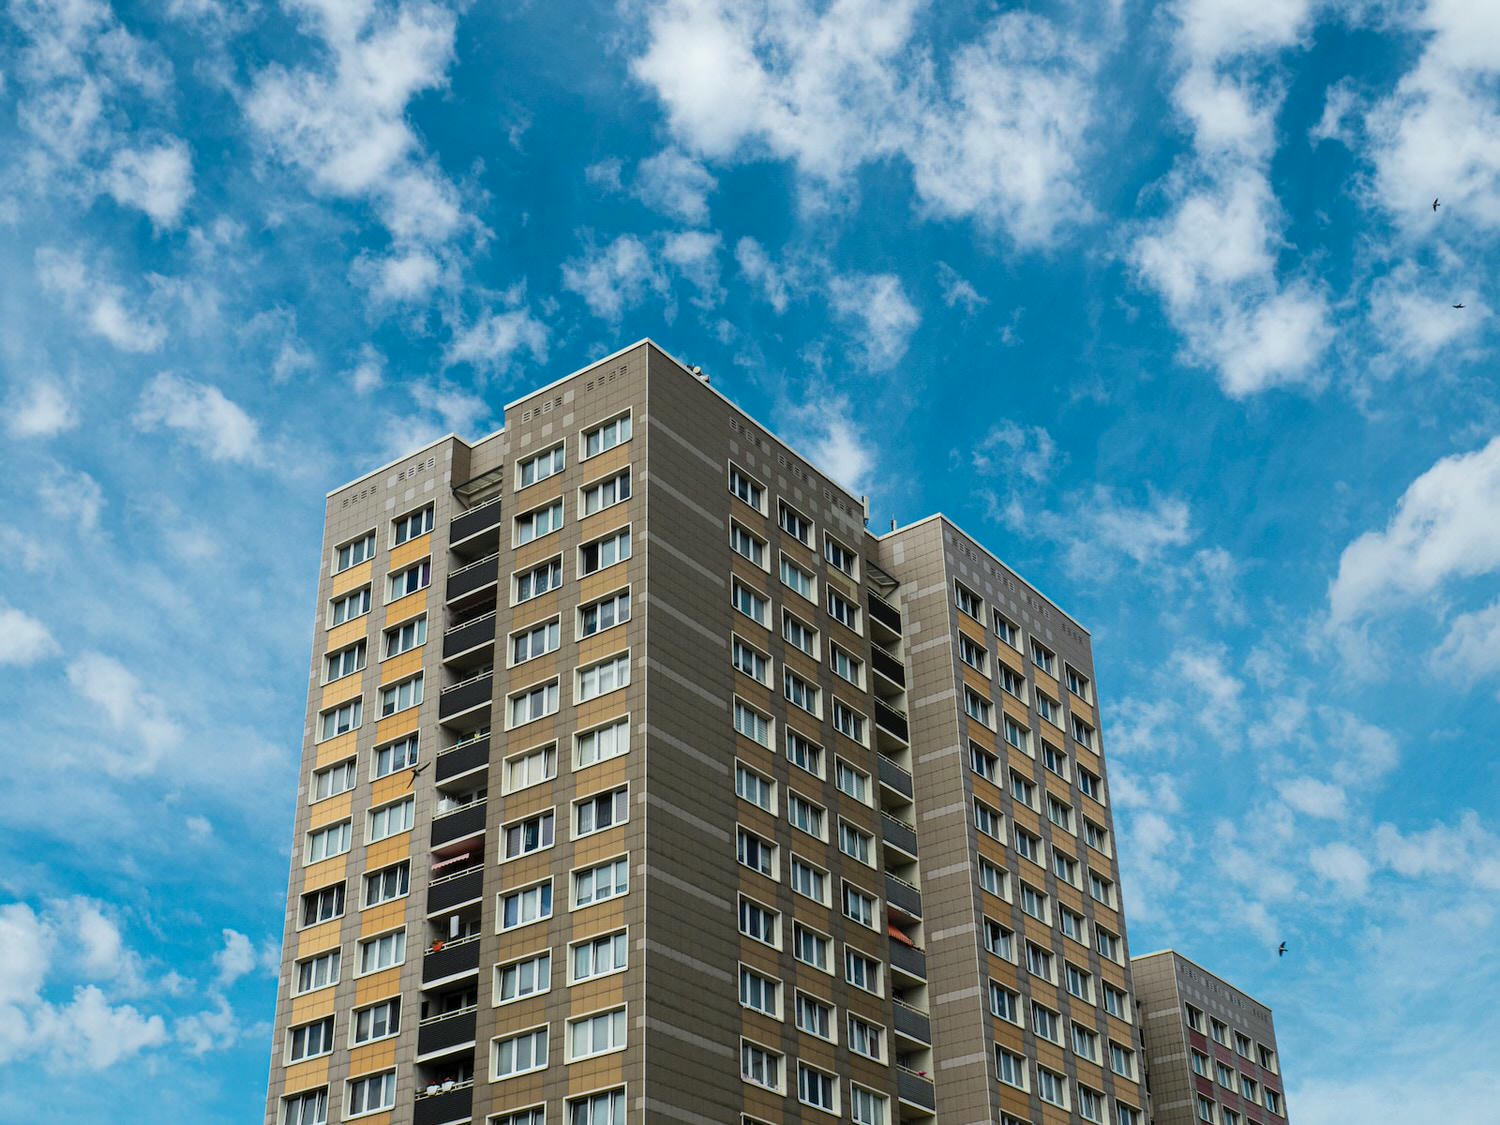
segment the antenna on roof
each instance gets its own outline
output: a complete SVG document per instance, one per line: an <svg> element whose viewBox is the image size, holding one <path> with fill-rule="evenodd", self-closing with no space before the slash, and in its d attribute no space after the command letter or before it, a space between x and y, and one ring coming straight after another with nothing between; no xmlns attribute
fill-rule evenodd
<svg viewBox="0 0 1500 1125"><path fill-rule="evenodd" d="M861 495L861 501L864 526L868 528L870 520L870 504L868 495Z"/></svg>
<svg viewBox="0 0 1500 1125"><path fill-rule="evenodd" d="M893 516L890 521L890 531L893 532L897 530L897 519Z"/></svg>
<svg viewBox="0 0 1500 1125"><path fill-rule="evenodd" d="M692 374L706 384L710 382L709 376L703 373L701 366L694 365L691 369Z"/></svg>

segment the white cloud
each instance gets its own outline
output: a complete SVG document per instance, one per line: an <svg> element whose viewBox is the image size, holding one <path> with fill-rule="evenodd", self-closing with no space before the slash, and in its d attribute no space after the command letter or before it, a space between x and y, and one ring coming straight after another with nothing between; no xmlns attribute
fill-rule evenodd
<svg viewBox="0 0 1500 1125"><path fill-rule="evenodd" d="M209 1051L228 1048L238 1042L244 1032L229 1001L222 995L215 995L210 998L213 1007L176 1019L173 1028L173 1037L195 1056L201 1056Z"/></svg>
<svg viewBox="0 0 1500 1125"><path fill-rule="evenodd" d="M667 149L641 162L637 168L634 190L637 197L654 209L692 225L704 224L709 216L708 197L717 186L717 181L700 162L676 149Z"/></svg>
<svg viewBox="0 0 1500 1125"><path fill-rule="evenodd" d="M899 278L892 274L849 274L833 274L828 283L829 302L834 315L850 325L855 351L871 370L885 370L895 366L905 355L912 335L920 323L921 315L907 296Z"/></svg>
<svg viewBox="0 0 1500 1125"><path fill-rule="evenodd" d="M37 481L37 494L45 510L62 523L73 525L84 531L92 531L97 525L105 504L102 488L94 478L82 470L70 470L54 463L48 470L40 474Z"/></svg>
<svg viewBox="0 0 1500 1125"><path fill-rule="evenodd" d="M585 167L585 178L588 183L607 191L619 191L622 187L622 161L618 158L607 158Z"/></svg>
<svg viewBox="0 0 1500 1125"><path fill-rule="evenodd" d="M61 1007L45 1006L34 1012L30 1035L35 1041L33 1049L47 1050L50 1065L56 1069L104 1069L167 1041L164 1020L158 1015L145 1015L131 1005L111 1005L98 986L86 985L76 990L70 1003Z"/></svg>
<svg viewBox="0 0 1500 1125"><path fill-rule="evenodd" d="M459 434L480 434L487 431L491 408L484 398L449 384L411 383L408 387L411 396L422 408L438 415L446 431Z"/></svg>
<svg viewBox="0 0 1500 1125"><path fill-rule="evenodd" d="M1467 291L1473 282L1460 277L1466 266L1458 260L1437 269L1421 269L1413 263L1405 262L1370 286L1369 323L1386 352L1398 356L1402 368L1409 370L1412 363L1427 364L1455 346L1475 340L1492 314L1482 298ZM1450 306L1463 302L1467 307L1459 311Z"/></svg>
<svg viewBox="0 0 1500 1125"><path fill-rule="evenodd" d="M1325 140L1334 140L1352 148L1354 139L1345 123L1358 108L1358 96L1349 80L1343 79L1330 85L1325 93L1324 108L1319 120L1309 131L1309 141L1315 144Z"/></svg>
<svg viewBox="0 0 1500 1125"><path fill-rule="evenodd" d="M1299 777L1286 780L1278 785L1278 792L1285 803L1297 811L1309 816L1331 819L1342 819L1347 813L1346 793L1339 786L1310 777Z"/></svg>
<svg viewBox="0 0 1500 1125"><path fill-rule="evenodd" d="M368 344L362 346L359 360L349 374L352 385L356 393L363 395L379 387L383 383L385 362L383 356Z"/></svg>
<svg viewBox="0 0 1500 1125"><path fill-rule="evenodd" d="M946 262L938 261L938 278L943 290L943 302L950 308L962 305L966 314L972 315L988 303L988 299L982 296L971 282L962 276Z"/></svg>
<svg viewBox="0 0 1500 1125"><path fill-rule="evenodd" d="M45 379L37 379L11 396L6 426L9 433L16 438L48 438L76 426L78 419L73 403L65 390L56 382Z"/></svg>
<svg viewBox="0 0 1500 1125"><path fill-rule="evenodd" d="M544 362L547 355L547 328L525 309L515 308L496 313L486 313L467 329L457 335L445 353L445 365L468 363L480 368L504 369L520 352L527 351L536 362Z"/></svg>
<svg viewBox="0 0 1500 1125"><path fill-rule="evenodd" d="M181 432L185 439L214 461L254 463L261 459L258 425L243 409L225 397L219 388L164 372L156 376L143 392L135 418L136 426L148 431L163 427Z"/></svg>
<svg viewBox="0 0 1500 1125"><path fill-rule="evenodd" d="M1048 431L1042 426L1025 427L1007 418L996 424L969 454L969 463L976 473L1007 475L1017 472L1036 483L1044 482L1060 459L1055 443Z"/></svg>
<svg viewBox="0 0 1500 1125"><path fill-rule="evenodd" d="M747 281L758 288L764 298L778 314L784 313L789 303L791 283L787 272L774 264L762 245L751 237L744 236L736 244L736 260Z"/></svg>
<svg viewBox="0 0 1500 1125"><path fill-rule="evenodd" d="M788 441L801 450L835 482L856 495L869 494L877 458L873 446L852 420L851 404L846 397L827 393L814 393L801 403L787 406L782 412Z"/></svg>
<svg viewBox="0 0 1500 1125"><path fill-rule="evenodd" d="M80 254L63 252L51 247L41 247L35 254L38 279L44 291L61 297L65 308L81 317L90 330L123 352L146 353L157 350L166 340L166 329L153 315L134 308L124 288L91 272Z"/></svg>
<svg viewBox="0 0 1500 1125"><path fill-rule="evenodd" d="M1330 619L1335 626L1350 624L1365 616L1430 595L1449 580L1489 574L1500 567L1500 440L1499 436L1477 451L1444 457L1414 480L1398 501L1395 512L1384 530L1365 532L1346 547L1340 558L1338 573L1329 590Z"/></svg>
<svg viewBox="0 0 1500 1125"><path fill-rule="evenodd" d="M1458 615L1450 623L1446 634L1433 654L1433 661L1437 670L1463 684L1471 684L1484 677L1500 672L1500 600L1482 609Z"/></svg>
<svg viewBox="0 0 1500 1125"><path fill-rule="evenodd" d="M19 610L0 602L0 666L29 666L57 653L60 649L50 632L40 621Z"/></svg>
<svg viewBox="0 0 1500 1125"><path fill-rule="evenodd" d="M565 263L562 268L562 288L581 296L594 316L617 325L626 311L644 300L648 292L666 293L667 280L656 267L644 242L635 236L626 234L601 248L589 247L580 256Z"/></svg>
<svg viewBox="0 0 1500 1125"><path fill-rule="evenodd" d="M107 772L122 777L150 771L163 752L181 742L183 732L157 696L147 690L138 677L117 660L90 650L75 658L67 667L67 677L75 692L101 712L108 731L136 740L145 750L144 754L132 748L117 748L104 739L97 748L99 762Z"/></svg>
<svg viewBox="0 0 1500 1125"><path fill-rule="evenodd" d="M216 985L221 988L227 988L256 968L258 959L252 943L247 936L232 929L225 928L222 932L224 944L213 956L212 960L217 972Z"/></svg>
<svg viewBox="0 0 1500 1125"><path fill-rule="evenodd" d="M695 303L703 307L710 307L722 298L718 257L722 242L720 234L700 231L683 231L668 234L662 245L661 257L699 290L700 296Z"/></svg>
<svg viewBox="0 0 1500 1125"><path fill-rule="evenodd" d="M166 229L176 226L192 193L192 172L191 159L186 143L173 137L147 147L121 149L114 154L107 175L108 191L121 205L136 207L148 215L156 227Z"/></svg>
<svg viewBox="0 0 1500 1125"><path fill-rule="evenodd" d="M1313 871L1330 882L1341 895L1350 898L1360 898L1366 893L1371 873L1371 865L1363 853L1351 845L1340 842L1333 842L1312 849L1308 854L1308 862Z"/></svg>

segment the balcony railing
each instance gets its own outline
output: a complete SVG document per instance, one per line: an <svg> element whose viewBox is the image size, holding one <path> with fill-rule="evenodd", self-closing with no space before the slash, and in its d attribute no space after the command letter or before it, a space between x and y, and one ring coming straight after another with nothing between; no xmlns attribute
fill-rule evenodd
<svg viewBox="0 0 1500 1125"><path fill-rule="evenodd" d="M910 773L883 753L878 760L878 771L880 782L897 793L909 800L913 798L913 781Z"/></svg>
<svg viewBox="0 0 1500 1125"><path fill-rule="evenodd" d="M419 1058L473 1044L476 1037L477 1007L471 1006L453 1012L445 1013L422 1020L419 1026L417 1053Z"/></svg>
<svg viewBox="0 0 1500 1125"><path fill-rule="evenodd" d="M868 601L869 611L872 618L898 634L902 632L902 620L900 611L888 601L871 590L868 594Z"/></svg>
<svg viewBox="0 0 1500 1125"><path fill-rule="evenodd" d="M435 781L439 783L487 765L489 760L489 740L486 734L478 738L470 738L440 751L436 760Z"/></svg>
<svg viewBox="0 0 1500 1125"><path fill-rule="evenodd" d="M498 552L450 572L447 580L446 599L450 603L460 598L497 582L498 578L498 561L499 557Z"/></svg>
<svg viewBox="0 0 1500 1125"><path fill-rule="evenodd" d="M482 896L483 882L483 865L482 861L473 866L444 876L429 883L427 897L427 912L432 914L448 910L465 903L478 900Z"/></svg>
<svg viewBox="0 0 1500 1125"><path fill-rule="evenodd" d="M888 872L885 877L886 902L916 919L922 917L922 896L918 887Z"/></svg>
<svg viewBox="0 0 1500 1125"><path fill-rule="evenodd" d="M422 963L422 980L424 985L478 970L480 950L479 935L475 935L443 943L440 949L429 949L424 953Z"/></svg>
<svg viewBox="0 0 1500 1125"><path fill-rule="evenodd" d="M447 659L494 641L496 634L496 613L492 610L483 615L467 620L446 630L443 637L443 658Z"/></svg>
<svg viewBox="0 0 1500 1125"><path fill-rule="evenodd" d="M501 519L501 499L497 497L455 517L451 522L449 539L450 545L460 544L467 539L498 526Z"/></svg>
<svg viewBox="0 0 1500 1125"><path fill-rule="evenodd" d="M886 843L899 849L914 858L918 856L916 830L913 826L888 814L882 814L881 820L883 837Z"/></svg>
<svg viewBox="0 0 1500 1125"><path fill-rule="evenodd" d="M413 1125L446 1125L471 1119L473 1102L473 1082L471 1078L446 1090L441 1089L430 1095L424 1089L417 1092L412 1120Z"/></svg>
<svg viewBox="0 0 1500 1125"><path fill-rule="evenodd" d="M481 799L461 806L438 812L433 819L431 829L431 845L435 848L455 840L484 831L487 800Z"/></svg>
<svg viewBox="0 0 1500 1125"><path fill-rule="evenodd" d="M909 976L923 980L927 980L927 971L924 951L892 939L890 943L890 961L893 967Z"/></svg>
<svg viewBox="0 0 1500 1125"><path fill-rule="evenodd" d="M877 697L874 701L875 720L877 727L897 737L903 742L909 742L909 727L905 714Z"/></svg>
<svg viewBox="0 0 1500 1125"><path fill-rule="evenodd" d="M491 668L448 687L442 691L439 703L439 721L443 720L491 702L493 693L493 669Z"/></svg>
<svg viewBox="0 0 1500 1125"><path fill-rule="evenodd" d="M935 1111L935 1093L933 1083L929 1078L903 1067L897 1067L898 1094L902 1101L930 1111Z"/></svg>
<svg viewBox="0 0 1500 1125"><path fill-rule="evenodd" d="M899 1001L893 1001L894 1019L895 1030L908 1038L930 1046L932 1041L930 1019L928 1015L911 1006Z"/></svg>
<svg viewBox="0 0 1500 1125"><path fill-rule="evenodd" d="M886 652L877 645L872 645L871 653L873 666L876 671L902 688L906 687L906 674L904 664L894 656Z"/></svg>

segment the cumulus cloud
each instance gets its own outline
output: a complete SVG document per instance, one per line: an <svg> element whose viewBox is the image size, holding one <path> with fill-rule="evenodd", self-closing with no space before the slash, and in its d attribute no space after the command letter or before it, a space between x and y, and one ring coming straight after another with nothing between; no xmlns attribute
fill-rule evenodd
<svg viewBox="0 0 1500 1125"><path fill-rule="evenodd" d="M522 352L529 353L532 359L542 363L547 357L547 328L524 308L513 308L498 312L487 312L455 337L446 352L445 363L449 365L468 363L480 368L504 369Z"/></svg>
<svg viewBox="0 0 1500 1125"><path fill-rule="evenodd" d="M191 158L186 143L174 136L156 144L138 148L124 148L114 154L107 175L108 192L122 205L135 207L147 214L158 228L171 228L176 226L192 193L192 175Z"/></svg>
<svg viewBox="0 0 1500 1125"><path fill-rule="evenodd" d="M1055 442L1047 430L1040 426L1024 426L1007 418L997 423L969 453L968 459L973 471L983 475L1006 475L1017 472L1028 479L1040 483L1047 479L1060 458Z"/></svg>
<svg viewBox="0 0 1500 1125"><path fill-rule="evenodd" d="M1438 671L1462 684L1471 684L1484 677L1500 672L1500 600L1482 609L1458 615L1450 622L1445 636L1433 654L1433 663Z"/></svg>
<svg viewBox="0 0 1500 1125"><path fill-rule="evenodd" d="M758 289L763 297L778 314L784 313L789 303L792 281L787 271L774 263L762 245L753 238L746 236L737 241L735 251L736 261L745 279Z"/></svg>
<svg viewBox="0 0 1500 1125"><path fill-rule="evenodd" d="M789 405L780 412L788 441L801 450L834 481L856 495L868 494L877 459L874 446L853 420L853 411L848 397L824 392L815 392L801 403Z"/></svg>
<svg viewBox="0 0 1500 1125"><path fill-rule="evenodd" d="M1343 818L1347 811L1346 795L1342 787L1312 777L1299 777L1286 780L1278 785L1278 792L1285 803L1296 811L1310 816L1337 820Z"/></svg>
<svg viewBox="0 0 1500 1125"><path fill-rule="evenodd" d="M256 968L258 960L253 944L247 936L235 930L226 928L222 933L224 944L213 956L213 963L217 972L216 984L222 988L227 988Z"/></svg>
<svg viewBox="0 0 1500 1125"><path fill-rule="evenodd" d="M634 189L636 196L649 206L686 224L699 225L705 223L709 215L708 197L717 186L717 181L701 163L677 149L667 149L641 162L637 167Z"/></svg>
<svg viewBox="0 0 1500 1125"><path fill-rule="evenodd" d="M97 525L105 505L105 498L99 482L84 470L72 470L54 462L39 475L36 487L38 497L44 509L61 523L74 526L83 531L92 531Z"/></svg>
<svg viewBox="0 0 1500 1125"><path fill-rule="evenodd" d="M645 243L638 237L626 234L601 247L587 246L581 255L564 263L562 270L562 288L581 296L593 316L617 325L626 311L642 302L650 292L665 294L668 281L655 264Z"/></svg>
<svg viewBox="0 0 1500 1125"><path fill-rule="evenodd" d="M962 276L948 263L941 261L938 264L938 276L945 305L951 308L961 305L967 314L972 315L988 303L988 299L982 296L971 282Z"/></svg>
<svg viewBox="0 0 1500 1125"><path fill-rule="evenodd" d="M0 602L0 665L24 667L38 662L58 652L59 647L48 629L41 622L20 610Z"/></svg>
<svg viewBox="0 0 1500 1125"><path fill-rule="evenodd" d="M65 308L81 318L89 330L122 351L132 353L148 353L158 350L167 338L166 329L157 318L131 299L123 287L89 269L80 254L61 251L52 247L42 247L37 251L35 260L38 278L43 290L60 298Z"/></svg>
<svg viewBox="0 0 1500 1125"><path fill-rule="evenodd" d="M242 408L224 396L218 388L164 372L156 376L143 392L135 417L136 426L148 431L163 428L179 431L184 439L214 461L253 463L260 460L258 425Z"/></svg>
<svg viewBox="0 0 1500 1125"><path fill-rule="evenodd" d="M700 297L694 302L703 307L710 307L718 302L723 296L720 285L719 254L723 240L719 234L700 231L682 231L667 235L662 246L661 256L663 261L672 267L699 291Z"/></svg>
<svg viewBox="0 0 1500 1125"><path fill-rule="evenodd" d="M98 711L108 732L130 738L145 751L112 746L112 740L103 740L98 751L99 764L108 772L118 776L129 776L150 771L164 752L182 742L182 729L170 716L162 700L147 689L137 676L117 660L89 650L76 658L67 667L67 678L75 693Z"/></svg>
<svg viewBox="0 0 1500 1125"><path fill-rule="evenodd" d="M76 426L78 419L73 402L63 387L51 380L36 379L11 396L6 424L7 431L15 438L48 438Z"/></svg>
<svg viewBox="0 0 1500 1125"><path fill-rule="evenodd" d="M904 358L911 338L920 323L920 313L907 295L899 278L892 274L870 274L849 273L833 275L828 281L828 296L831 309L835 316L853 327L854 349L868 368L879 371L892 368Z"/></svg>
<svg viewBox="0 0 1500 1125"><path fill-rule="evenodd" d="M1351 845L1341 842L1334 842L1312 849L1308 855L1308 862L1313 871L1331 883L1339 894L1348 898L1360 898L1367 892L1372 867L1364 853Z"/></svg>

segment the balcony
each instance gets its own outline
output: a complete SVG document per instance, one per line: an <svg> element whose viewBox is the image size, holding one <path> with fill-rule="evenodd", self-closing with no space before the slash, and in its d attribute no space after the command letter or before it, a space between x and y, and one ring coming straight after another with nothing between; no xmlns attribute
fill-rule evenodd
<svg viewBox="0 0 1500 1125"><path fill-rule="evenodd" d="M461 547L469 540L484 533L497 531L501 521L501 505L499 497L457 515L451 522L449 538L450 548Z"/></svg>
<svg viewBox="0 0 1500 1125"><path fill-rule="evenodd" d="M479 934L444 944L441 949L424 951L422 965L422 985L427 987L437 982L459 977L471 972L477 972L479 965L480 943ZM429 899L429 913L432 905Z"/></svg>
<svg viewBox="0 0 1500 1125"><path fill-rule="evenodd" d="M914 858L918 857L916 830L913 826L888 814L882 814L881 818L883 839L888 846L892 846Z"/></svg>
<svg viewBox="0 0 1500 1125"><path fill-rule="evenodd" d="M483 798L454 809L436 814L431 824L431 847L436 848L463 838L484 832L487 803Z"/></svg>
<svg viewBox="0 0 1500 1125"><path fill-rule="evenodd" d="M881 783L907 800L913 799L913 781L909 772L885 755L881 755L878 764L879 779Z"/></svg>
<svg viewBox="0 0 1500 1125"><path fill-rule="evenodd" d="M446 599L450 604L487 587L494 587L498 580L498 568L499 554L495 553L451 572L447 580Z"/></svg>
<svg viewBox="0 0 1500 1125"><path fill-rule="evenodd" d="M434 780L439 783L483 767L488 767L490 741L487 735L479 738L472 738L440 751L436 760Z"/></svg>
<svg viewBox="0 0 1500 1125"><path fill-rule="evenodd" d="M911 918L918 919L922 917L922 899L920 890L914 885L888 872L885 877L885 894L888 905L904 913Z"/></svg>
<svg viewBox="0 0 1500 1125"><path fill-rule="evenodd" d="M897 1072L898 1095L903 1102L935 1113L935 1092L933 1084L929 1079L913 1071L898 1067Z"/></svg>
<svg viewBox="0 0 1500 1125"><path fill-rule="evenodd" d="M428 1018L420 1023L418 1032L417 1056L419 1061L424 1061L433 1056L450 1052L460 1048L472 1048L476 1038L477 1009L473 1006L458 1011Z"/></svg>
<svg viewBox="0 0 1500 1125"><path fill-rule="evenodd" d="M894 969L910 977L923 981L927 980L925 953L921 950L892 939L890 943L890 963Z"/></svg>
<svg viewBox="0 0 1500 1125"><path fill-rule="evenodd" d="M877 697L874 701L875 720L877 728L894 736L904 743L909 743L909 729L907 719L904 713Z"/></svg>
<svg viewBox="0 0 1500 1125"><path fill-rule="evenodd" d="M904 690L906 686L906 674L904 664L877 644L871 649L872 666L876 672Z"/></svg>
<svg viewBox="0 0 1500 1125"><path fill-rule="evenodd" d="M899 635L902 631L902 618L899 610L884 598L870 590L868 594L868 605L870 617L877 622Z"/></svg>
<svg viewBox="0 0 1500 1125"><path fill-rule="evenodd" d="M443 657L445 661L486 645L493 645L496 634L496 617L493 610L481 616L465 621L446 630L443 637Z"/></svg>
<svg viewBox="0 0 1500 1125"><path fill-rule="evenodd" d="M476 901L482 897L483 877L483 862L435 880L428 884L427 911L429 915L449 910L465 903Z"/></svg>
<svg viewBox="0 0 1500 1125"><path fill-rule="evenodd" d="M443 689L439 703L439 722L446 722L458 715L483 707L487 709L492 700L493 692L493 669L489 668Z"/></svg>
<svg viewBox="0 0 1500 1125"><path fill-rule="evenodd" d="M930 1046L932 1042L930 1020L928 1015L911 1006L898 1001L893 1001L894 1017L894 1030L900 1035L921 1044Z"/></svg>
<svg viewBox="0 0 1500 1125"><path fill-rule="evenodd" d="M472 1120L472 1080L455 1086L450 1090L429 1094L419 1090L414 1104L413 1125L448 1125L452 1123Z"/></svg>

